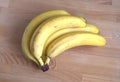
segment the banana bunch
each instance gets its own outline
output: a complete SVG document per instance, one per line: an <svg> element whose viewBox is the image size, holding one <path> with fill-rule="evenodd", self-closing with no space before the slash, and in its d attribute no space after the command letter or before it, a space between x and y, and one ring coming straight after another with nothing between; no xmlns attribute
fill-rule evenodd
<svg viewBox="0 0 120 82"><path fill-rule="evenodd" d="M91 24L86 23L86 21L84 18L76 16L74 16L67 12L63 10L52 10L41 14L32 19L31 21L25 29L22 39L22 49L24 53L24 55L36 63L43 71L47 71L49 68L49 66L50 60L66 50L77 46L89 45L94 46L104 46L106 43L106 41L103 36L99 35L99 29L95 26Z"/></svg>

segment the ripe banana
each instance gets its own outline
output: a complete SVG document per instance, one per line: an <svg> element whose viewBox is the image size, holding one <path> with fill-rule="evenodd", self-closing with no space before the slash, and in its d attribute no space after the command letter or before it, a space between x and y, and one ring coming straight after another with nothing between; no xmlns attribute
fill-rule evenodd
<svg viewBox="0 0 120 82"><path fill-rule="evenodd" d="M50 43L51 42L58 37L64 34L71 32L77 32L81 31L85 32L98 33L99 31L99 29L95 26L91 24L86 24L86 27L84 28L80 28L78 27L74 28L76 27L66 28L62 29L57 31L51 35L50 34L50 38L49 36L45 44L45 50L46 48Z"/></svg>
<svg viewBox="0 0 120 82"><path fill-rule="evenodd" d="M25 30L22 38L22 50L24 53L24 55L39 65L41 65L39 64L43 65L42 60L40 60L38 61L30 51L30 47L29 44L30 46L30 41L31 37L33 34L33 33L40 24L47 19L54 16L67 15L71 15L69 13L63 10L51 10L53 11L49 11L41 14L32 19L32 20L28 25Z"/></svg>
<svg viewBox="0 0 120 82"><path fill-rule="evenodd" d="M106 44L106 40L101 36L97 34L93 33L81 32L70 32L72 33L68 33L61 36L56 39L52 42L51 43L48 47L46 51L47 57L47 59L45 63L47 65L49 65L49 63L52 57L53 58L55 57L64 51L71 48L78 46L88 45L99 46L104 46Z"/></svg>
<svg viewBox="0 0 120 82"><path fill-rule="evenodd" d="M43 60L45 60L45 55L44 57L46 49L49 44L58 37L64 34L71 32L81 32L79 31L88 32L95 33L99 33L99 29L95 26L91 24L86 24L86 27L84 28L80 28L78 27L74 28L76 27L66 28L62 29L57 31L54 33L50 35L50 38L49 36L44 46L43 55Z"/></svg>
<svg viewBox="0 0 120 82"><path fill-rule="evenodd" d="M96 26L95 26L91 24L86 24L86 20L85 19L81 17L75 16L70 15L69 13L63 10L53 10L41 14L37 16L29 23L24 32L22 39L22 49L24 53L24 55L33 61L40 67L41 67L43 71L47 71L49 68L49 64L50 60L64 51L68 49L73 47L85 45L102 46L106 44L106 40L101 36L96 34L99 32L99 31ZM44 60L43 56L45 56L46 54L46 59Z"/></svg>
<svg viewBox="0 0 120 82"><path fill-rule="evenodd" d="M65 15L63 16L55 16L43 22L35 31L30 42L30 49L37 59L37 60L41 60L42 55L45 43L46 43L46 41L50 35L59 30L64 28L77 27L85 27L86 25L86 24L81 18L74 16L69 15Z"/></svg>

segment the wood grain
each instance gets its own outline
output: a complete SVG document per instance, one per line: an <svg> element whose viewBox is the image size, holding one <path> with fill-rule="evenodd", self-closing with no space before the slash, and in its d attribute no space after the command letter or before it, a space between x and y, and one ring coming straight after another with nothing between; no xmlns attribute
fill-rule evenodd
<svg viewBox="0 0 120 82"><path fill-rule="evenodd" d="M74 0L76 1L70 0L52 0L48 1L44 0L0 0L0 82L41 82L39 81L46 82L120 82L120 27L119 29L120 23L120 0ZM82 16L82 17L86 18L88 23L91 23L96 25L100 29L100 33L107 39L107 45L103 47L97 47L85 46L73 48L66 51L57 57L52 60L50 65L50 69L49 71L44 73L39 69L38 68L35 63L24 57L24 56L21 49L21 39L25 28L32 18L38 14L48 10L52 10L53 9L63 9L68 11L74 15Z"/></svg>

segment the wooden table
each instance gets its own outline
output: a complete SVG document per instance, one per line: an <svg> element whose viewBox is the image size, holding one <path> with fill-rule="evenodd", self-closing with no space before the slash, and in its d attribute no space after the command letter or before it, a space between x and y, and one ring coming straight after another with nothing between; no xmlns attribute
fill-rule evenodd
<svg viewBox="0 0 120 82"><path fill-rule="evenodd" d="M120 0L0 0L0 82L120 82ZM51 68L48 72L44 72L44 73L39 69L38 68L35 63L24 57L24 56L21 50L21 38L24 30L27 25L32 18L38 14L48 10L52 10L55 9L62 9L66 10L74 15L82 16L83 17L87 19L87 22L96 25L100 29L100 33L105 37L107 41L107 45L103 47L94 47L86 46L73 48L66 51L59 56L53 59L50 66Z"/></svg>

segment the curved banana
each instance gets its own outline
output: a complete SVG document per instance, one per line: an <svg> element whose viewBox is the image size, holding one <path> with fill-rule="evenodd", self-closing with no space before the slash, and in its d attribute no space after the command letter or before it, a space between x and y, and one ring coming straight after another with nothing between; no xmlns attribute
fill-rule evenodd
<svg viewBox="0 0 120 82"><path fill-rule="evenodd" d="M94 25L90 24L86 24L86 27L85 28L81 28L77 27L79 28L75 27L77 28L72 27L70 28L66 28L59 30L54 33L50 35L50 38L49 36L44 46L43 53L43 60L47 60L45 58L45 52L48 45L54 40L58 37L64 34L71 32L81 32L79 31L88 32L95 33L99 33L99 29Z"/></svg>
<svg viewBox="0 0 120 82"><path fill-rule="evenodd" d="M24 55L39 65L40 64L42 64L43 66L42 60L40 60L38 61L30 51L30 47L29 44L30 46L30 41L31 37L33 34L33 33L40 24L47 19L54 16L67 15L71 15L69 13L63 10L51 10L53 11L48 11L39 15L32 19L32 20L28 25L25 30L22 38L22 50L24 53Z"/></svg>
<svg viewBox="0 0 120 82"><path fill-rule="evenodd" d="M39 60L41 59L44 47L46 41L51 34L59 30L64 28L77 27L85 27L86 25L86 24L81 18L74 16L68 15L70 16L66 15L64 16L59 16L53 17L43 22L37 29L34 33L30 42L30 48L32 52L33 50L33 53L38 60Z"/></svg>
<svg viewBox="0 0 120 82"><path fill-rule="evenodd" d="M47 53L47 59L45 63L47 65L49 65L49 63L51 59L52 58L53 58L61 53L66 50L77 46L89 45L98 46L104 46L106 44L106 40L101 36L97 34L93 33L81 32L70 32L72 33L68 33L61 36L54 40L48 47L46 53L47 51L46 55Z"/></svg>
<svg viewBox="0 0 120 82"><path fill-rule="evenodd" d="M99 29L95 26L91 24L86 24L86 27L84 28L78 28L80 27L76 28L78 27L74 28L74 27L69 28L65 28L57 31L51 35L49 36L51 37L48 37L47 41L46 41L44 49L45 48L46 50L46 48L50 43L51 42L58 37L64 34L71 32L81 32L79 31L88 32L95 33L99 33Z"/></svg>

